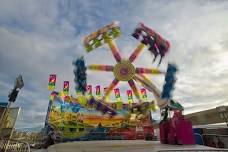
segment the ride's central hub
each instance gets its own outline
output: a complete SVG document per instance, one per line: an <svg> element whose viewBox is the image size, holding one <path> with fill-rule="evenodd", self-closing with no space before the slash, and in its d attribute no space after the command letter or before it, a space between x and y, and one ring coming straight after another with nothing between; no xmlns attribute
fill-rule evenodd
<svg viewBox="0 0 228 152"><path fill-rule="evenodd" d="M114 73L115 78L120 81L128 81L132 79L133 79L133 78L135 74L135 68L132 63L128 60L123 60L119 62L115 65L115 66L113 71Z"/></svg>

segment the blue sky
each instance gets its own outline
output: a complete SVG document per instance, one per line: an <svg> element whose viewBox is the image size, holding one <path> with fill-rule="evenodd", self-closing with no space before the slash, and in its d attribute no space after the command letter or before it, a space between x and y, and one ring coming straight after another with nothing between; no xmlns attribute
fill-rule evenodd
<svg viewBox="0 0 228 152"><path fill-rule="evenodd" d="M168 62L173 62L178 65L179 71L177 78L176 88L172 95L186 108L185 113L189 113L214 107L226 104L228 99L228 51L228 17L228 1L201 1L197 0L185 1L160 1L144 0L140 1L134 0L66 0L62 1L54 0L0 0L0 69L0 101L6 100L9 91L13 86L13 81L18 74L22 74L25 82L25 86L21 91L17 101L13 105L22 107L20 115L16 124L17 128L43 126L48 103L49 92L47 86L49 74L57 73L57 90L62 89L62 84L64 80L70 80L71 89L72 94L74 90L73 78L74 79L72 62L74 58L84 55L87 64L96 63L113 65L115 62L107 46L97 49L93 52L87 54L83 48L82 43L83 37L114 20L120 21L120 26L123 34L116 42L120 49L123 56L127 58L138 43L130 35L139 22L143 22L148 26L153 28L171 42L171 47L170 52L161 65L160 69L165 70ZM94 72L88 71L88 82L94 86L99 84L103 87L107 86L114 77L111 73ZM152 64L152 58L149 52L144 50L134 65L145 67L152 67L157 64ZM164 76L154 76L150 78L161 90L164 80ZM130 88L124 83L120 83L119 87L122 91L121 95L125 97L125 91ZM148 95L153 98L151 94Z"/></svg>

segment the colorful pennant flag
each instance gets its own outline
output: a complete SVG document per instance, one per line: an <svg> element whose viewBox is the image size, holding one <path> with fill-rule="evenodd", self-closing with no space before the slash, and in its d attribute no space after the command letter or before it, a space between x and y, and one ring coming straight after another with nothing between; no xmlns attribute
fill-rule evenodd
<svg viewBox="0 0 228 152"><path fill-rule="evenodd" d="M115 90L114 88L115 96L116 98L120 98L120 92L118 88L116 88Z"/></svg>
<svg viewBox="0 0 228 152"><path fill-rule="evenodd" d="M70 94L69 93L69 81L64 81L63 89L63 93L66 95Z"/></svg>
<svg viewBox="0 0 228 152"><path fill-rule="evenodd" d="M115 88L117 89L114 89L115 97L117 101L117 102L121 102L122 101L121 98L119 88Z"/></svg>
<svg viewBox="0 0 228 152"><path fill-rule="evenodd" d="M86 90L87 90L87 94L88 96L92 96L92 85L87 85Z"/></svg>
<svg viewBox="0 0 228 152"><path fill-rule="evenodd" d="M96 91L96 96L97 98L101 98L101 96L100 85L98 85L95 87Z"/></svg>
<svg viewBox="0 0 228 152"><path fill-rule="evenodd" d="M147 101L147 96L146 89L145 88L141 88L140 90L141 92L141 96L143 100L143 101Z"/></svg>
<svg viewBox="0 0 228 152"><path fill-rule="evenodd" d="M51 74L49 77L49 81L48 90L53 91L55 89L56 79L56 74Z"/></svg>
<svg viewBox="0 0 228 152"><path fill-rule="evenodd" d="M127 90L128 102L129 104L133 103L133 99L132 90Z"/></svg>

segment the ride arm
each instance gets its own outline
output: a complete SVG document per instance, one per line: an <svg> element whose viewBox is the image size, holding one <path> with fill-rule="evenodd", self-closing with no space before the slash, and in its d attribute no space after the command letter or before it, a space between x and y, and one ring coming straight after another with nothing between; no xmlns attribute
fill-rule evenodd
<svg viewBox="0 0 228 152"><path fill-rule="evenodd" d="M154 96L156 101L157 101L157 104L159 107L161 109L165 107L169 104L169 101L164 99L162 99L160 98L161 94L161 91L147 78L143 75L135 75L134 79L138 82L144 87L148 90L152 92Z"/></svg>

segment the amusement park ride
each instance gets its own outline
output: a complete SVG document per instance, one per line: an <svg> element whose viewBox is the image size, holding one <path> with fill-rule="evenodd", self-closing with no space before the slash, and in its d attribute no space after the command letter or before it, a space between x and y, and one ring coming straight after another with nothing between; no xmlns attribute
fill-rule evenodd
<svg viewBox="0 0 228 152"><path fill-rule="evenodd" d="M59 92L55 92L56 74L51 74L49 80L49 88L52 92L50 96L50 100L45 125L47 131L53 131L58 132L62 141L75 140L91 140L124 139L142 139L153 140L154 132L151 115L151 111L155 111L157 106L160 108L162 119L160 123L160 139L161 143L178 144L195 144L191 122L185 120L182 114L183 108L180 104L172 99L171 93L174 88L175 78L175 74L177 70L176 66L172 64L168 64L167 71L162 71L157 68L149 68L135 67L133 63L146 46L154 57L154 61L160 56L159 65L163 58L167 53L170 47L170 43L153 30L149 28L142 23L136 28L132 36L141 42L133 52L128 59L123 59L120 54L119 50L115 44L114 39L118 38L121 34L118 22L113 22L88 36L84 40L84 47L88 53L101 46L107 44L110 48L113 55L117 63L114 65L100 65L94 64L86 66L83 56L72 63L75 67L74 74L75 74L76 92L76 97L69 96L69 81L64 81L63 91ZM92 86L86 84L86 70L95 70L100 71L113 72L114 78L108 87L105 89L103 98L101 95L100 86L96 86L96 95L94 96L92 92ZM165 82L161 91L145 76L148 74L154 74L165 75ZM121 98L119 89L115 88L120 81L124 81L128 83L132 90L127 90L128 102L123 102ZM153 93L155 100L151 101L147 101L146 90ZM109 98L113 90L117 101L111 102ZM168 118L169 111L174 111L172 118ZM142 89L138 90L136 83L142 86ZM133 101L133 93L138 101Z"/></svg>

